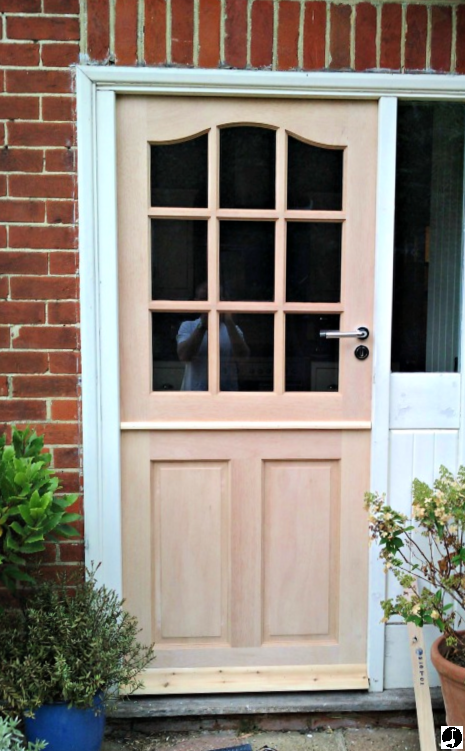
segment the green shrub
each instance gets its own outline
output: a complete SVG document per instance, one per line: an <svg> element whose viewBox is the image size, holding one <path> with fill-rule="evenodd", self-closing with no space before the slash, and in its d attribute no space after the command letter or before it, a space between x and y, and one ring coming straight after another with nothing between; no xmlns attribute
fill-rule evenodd
<svg viewBox="0 0 465 751"><path fill-rule="evenodd" d="M368 492L365 497L365 505L370 514L370 537L379 544L379 555L385 565L385 572L390 571L401 585L403 593L381 602L385 622L395 614L420 627L432 623L444 634L448 650L447 658L454 663L465 666L465 638L460 632L465 601L465 467L460 467L455 477L446 467L440 466L439 476L431 487L417 479L413 481L412 492L413 498L411 518L397 511L388 503L383 495Z"/></svg>
<svg viewBox="0 0 465 751"><path fill-rule="evenodd" d="M11 591L15 592L18 581L35 582L30 572L24 570L25 556L42 552L45 548L45 542L78 535L72 523L83 518L78 514L65 511L77 500L77 495L55 495L60 488L58 479L50 469L51 454L42 453L44 439L29 429L20 431L13 428L11 445L7 446L5 436L0 436L0 581Z"/></svg>
<svg viewBox="0 0 465 751"><path fill-rule="evenodd" d="M20 612L14 609L0 613L0 650L2 666L0 672L0 699L10 709L16 712L36 708L45 703L64 701L75 707L90 707L96 694L101 693L104 706L116 698L114 690L122 687L127 694L143 686L138 675L154 657L152 647L144 647L137 640L138 628L136 619L123 609L123 604L114 591L97 585L95 572L90 571L86 581L79 579L74 582L63 578L57 583L43 582L36 585L26 599Z"/></svg>
<svg viewBox="0 0 465 751"><path fill-rule="evenodd" d="M48 744L43 741L25 744L24 736L19 729L19 719L2 716L0 716L0 747L1 751L43 751Z"/></svg>

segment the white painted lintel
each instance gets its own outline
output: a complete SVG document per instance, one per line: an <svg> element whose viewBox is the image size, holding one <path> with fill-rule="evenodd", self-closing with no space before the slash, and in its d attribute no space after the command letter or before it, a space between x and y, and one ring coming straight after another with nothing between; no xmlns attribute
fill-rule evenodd
<svg viewBox="0 0 465 751"><path fill-rule="evenodd" d="M102 88L108 88L118 93L133 94L153 94L236 96L303 98L327 97L331 98L378 99L383 96L394 96L399 98L416 99L459 99L465 97L465 77L456 75L379 73L324 72L288 72L223 70L105 66L77 66L91 82Z"/></svg>

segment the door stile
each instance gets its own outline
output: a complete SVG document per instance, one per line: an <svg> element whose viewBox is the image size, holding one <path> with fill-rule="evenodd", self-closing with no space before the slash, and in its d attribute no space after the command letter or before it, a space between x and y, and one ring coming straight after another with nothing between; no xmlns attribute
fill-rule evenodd
<svg viewBox="0 0 465 751"><path fill-rule="evenodd" d="M149 431L133 430L121 433L121 462L122 496L130 501L122 504L122 554L123 590L128 610L138 618L139 626L146 642L150 642L153 631L154 619L153 600L154 582L153 559L151 553L153 521L151 503L151 478L150 445L151 435ZM142 607L141 603L150 603L149 607ZM137 581L137 588L133 586Z"/></svg>
<svg viewBox="0 0 465 751"><path fill-rule="evenodd" d="M231 460L230 482L231 486L231 518L232 522L231 577L230 605L232 618L231 627L231 647L236 648L259 647L261 642L261 619L262 605L261 596L262 588L261 583L262 569L261 565L262 553L261 524L262 517L261 490L261 465L252 457Z"/></svg>

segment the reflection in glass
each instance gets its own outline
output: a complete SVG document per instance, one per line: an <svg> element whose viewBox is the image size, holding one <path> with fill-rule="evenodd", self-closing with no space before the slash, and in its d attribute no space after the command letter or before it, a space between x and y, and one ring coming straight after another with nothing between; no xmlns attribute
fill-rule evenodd
<svg viewBox="0 0 465 751"><path fill-rule="evenodd" d="M286 301L291 302L340 302L341 270L341 248L342 224L295 222L288 222L287 227L287 256Z"/></svg>
<svg viewBox="0 0 465 751"><path fill-rule="evenodd" d="M196 207L203 208L207 207L208 161L208 133L190 140L171 144L157 144L151 146L151 205L155 207Z"/></svg>
<svg viewBox="0 0 465 751"><path fill-rule="evenodd" d="M220 208L275 209L275 178L276 136L274 130L257 127L245 126L222 128L220 132Z"/></svg>
<svg viewBox="0 0 465 751"><path fill-rule="evenodd" d="M395 222L394 284L391 368L396 372L454 372L458 370L459 360L463 196L465 105L461 103L440 102L434 103L400 102L398 116Z"/></svg>
<svg viewBox="0 0 465 751"><path fill-rule="evenodd" d="M288 143L288 210L342 210L343 157L343 149L331 149L313 146L289 135Z"/></svg>
<svg viewBox="0 0 465 751"><path fill-rule="evenodd" d="M222 221L220 225L220 267L221 299L239 301L274 301L274 266L275 226L273 222L231 221Z"/></svg>
<svg viewBox="0 0 465 751"><path fill-rule="evenodd" d="M222 314L220 329L220 390L237 390L231 386L237 376L236 386L238 391L273 391L274 318L274 314ZM236 346L236 354L230 344L229 349L225 349L222 343L226 338L231 339L234 334L232 330L233 325L236 330L236 341L243 346Z"/></svg>
<svg viewBox="0 0 465 751"><path fill-rule="evenodd" d="M321 330L339 329L339 315L328 315L286 314L286 349L285 384L285 391L300 391L309 392L338 391L339 351L339 340L321 339L319 335Z"/></svg>
<svg viewBox="0 0 465 751"><path fill-rule="evenodd" d="M196 289L207 277L207 221L198 220L151 219L152 246L151 250L152 268L152 299L175 300L187 300L200 299L196 294Z"/></svg>
<svg viewBox="0 0 465 751"><path fill-rule="evenodd" d="M153 391L207 391L208 385L207 315L203 313L152 313Z"/></svg>

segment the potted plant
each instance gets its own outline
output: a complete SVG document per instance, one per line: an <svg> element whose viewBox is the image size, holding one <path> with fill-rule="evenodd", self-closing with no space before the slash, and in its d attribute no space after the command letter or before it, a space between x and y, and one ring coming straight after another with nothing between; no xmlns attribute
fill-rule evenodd
<svg viewBox="0 0 465 751"><path fill-rule="evenodd" d="M36 742L32 744L25 741L24 736L19 727L20 721L18 717L0 716L0 749L3 751L43 751L46 747L46 743L42 741Z"/></svg>
<svg viewBox="0 0 465 751"><path fill-rule="evenodd" d="M35 582L30 570L25 570L26 556L42 552L45 548L45 542L77 536L79 532L71 525L82 518L80 514L70 512L66 510L76 502L78 495L56 495L60 488L58 479L50 468L51 455L43 452L44 439L28 428L22 432L13 428L11 445L6 445L6 435L0 436L0 582L12 592L16 591L18 582Z"/></svg>
<svg viewBox="0 0 465 751"><path fill-rule="evenodd" d="M417 479L413 483L412 519L398 512L387 503L385 497L371 493L366 493L365 502L369 513L370 535L380 546L380 557L385 561L385 571L390 570L402 586L403 593L382 602L385 622L393 615L399 615L407 622L412 622L421 627L425 624L434 624L442 634L434 643L432 649L432 661L439 673L446 708L447 724L452 725L465 725L465 632L460 629L462 618L458 613L465 605L465 468L461 466L456 477L442 465L439 475L432 488Z"/></svg>
<svg viewBox="0 0 465 751"><path fill-rule="evenodd" d="M114 591L97 584L95 571L89 571L86 579L76 577L72 580L64 578L54 582L40 581L23 599L21 608L5 610L0 615L0 653L2 657L2 668L0 672L0 701L11 711L22 712L25 718L26 734L29 741L44 740L48 743L47 751L99 751L103 738L106 708L117 696L118 689L123 688L125 693L130 693L141 686L139 674L153 658L153 648L142 646L137 640L138 628L136 619L124 609L123 603Z"/></svg>

